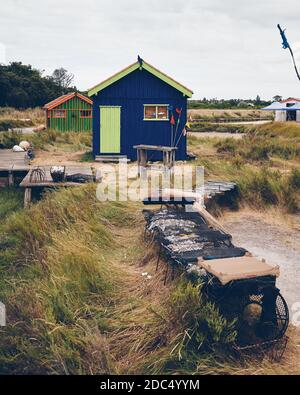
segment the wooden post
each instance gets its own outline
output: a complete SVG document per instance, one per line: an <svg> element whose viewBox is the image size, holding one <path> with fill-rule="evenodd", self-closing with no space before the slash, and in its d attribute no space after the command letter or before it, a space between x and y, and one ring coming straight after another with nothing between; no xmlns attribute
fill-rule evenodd
<svg viewBox="0 0 300 395"><path fill-rule="evenodd" d="M25 188L24 197L24 207L27 208L31 202L32 189L30 188Z"/></svg>
<svg viewBox="0 0 300 395"><path fill-rule="evenodd" d="M8 172L8 186L11 187L15 184L14 183L13 172L11 168Z"/></svg>
<svg viewBox="0 0 300 395"><path fill-rule="evenodd" d="M139 168L139 177L141 174L141 167L146 168L147 164L147 151L145 149L141 149L138 151L140 151L139 155L140 159Z"/></svg>
<svg viewBox="0 0 300 395"><path fill-rule="evenodd" d="M141 166L146 167L147 165L147 151L145 149L141 149L140 151L141 157Z"/></svg>

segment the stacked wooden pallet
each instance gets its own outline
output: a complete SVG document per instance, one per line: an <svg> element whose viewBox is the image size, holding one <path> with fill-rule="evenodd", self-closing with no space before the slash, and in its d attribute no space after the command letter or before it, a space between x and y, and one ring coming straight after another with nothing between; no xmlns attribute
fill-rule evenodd
<svg viewBox="0 0 300 395"><path fill-rule="evenodd" d="M217 195L221 195L226 193L227 192L235 190L237 186L236 184L232 182L218 181L206 181L204 185L204 194L206 199L210 199Z"/></svg>

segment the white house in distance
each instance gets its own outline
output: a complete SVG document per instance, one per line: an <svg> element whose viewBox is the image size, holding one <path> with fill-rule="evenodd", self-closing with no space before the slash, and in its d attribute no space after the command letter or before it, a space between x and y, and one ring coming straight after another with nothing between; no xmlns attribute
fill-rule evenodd
<svg viewBox="0 0 300 395"><path fill-rule="evenodd" d="M280 102L275 102L271 104L271 105L264 108L261 110L271 111L275 111L275 121L279 122L294 121L300 122L300 99L298 98L289 98Z"/></svg>

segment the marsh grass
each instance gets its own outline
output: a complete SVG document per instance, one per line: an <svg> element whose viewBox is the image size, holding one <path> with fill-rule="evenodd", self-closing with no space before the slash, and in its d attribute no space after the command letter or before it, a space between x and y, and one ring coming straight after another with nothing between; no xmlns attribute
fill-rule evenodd
<svg viewBox="0 0 300 395"><path fill-rule="evenodd" d="M56 130L48 129L44 131L38 132L30 136L31 141L36 149L47 149L47 146L54 146L57 148L63 147L67 147L73 151L77 151L87 149L91 147L92 141L92 136L91 132L63 132Z"/></svg>
<svg viewBox="0 0 300 395"><path fill-rule="evenodd" d="M23 206L23 191L18 188L1 188L0 193L0 223L9 215L20 210Z"/></svg>
<svg viewBox="0 0 300 395"><path fill-rule="evenodd" d="M164 288L161 283L162 272L157 273L149 283L142 279L141 272L155 267L156 254L152 247L145 245L141 238L143 223L139 206L116 202L100 203L95 199L95 186L88 185L81 188L50 193L40 202L25 211L12 207L6 211L6 220L2 219L2 238L7 244L7 248L0 251L0 300L6 304L9 325L1 330L0 345L0 361L2 373L43 373L80 374L160 372L176 371L186 365L195 368L197 360L209 350L229 342L235 337L232 324L226 322L213 305L202 300L200 286L192 284L185 280L179 280Z"/></svg>
<svg viewBox="0 0 300 395"><path fill-rule="evenodd" d="M94 186L87 186L86 188L59 192L51 194L28 210L11 214L3 226L3 238L10 243L10 248L0 252L1 270L1 299L7 306L9 326L1 332L0 360L2 372L43 373L109 373L111 369L105 334L107 310L122 284L122 269L113 262L119 258L118 239L115 234L116 221L122 232L127 225L128 218L134 219L135 215L132 211L118 205L114 206L114 216L111 215L111 208L96 203Z"/></svg>
<svg viewBox="0 0 300 395"><path fill-rule="evenodd" d="M46 194L43 200L26 210L20 208L20 197L16 196L14 203L9 191L4 192L10 201L1 218L1 242L6 242L6 249L0 249L0 300L6 304L8 326L1 329L0 344L0 357L1 373L14 374L99 374L109 373L134 374L176 374L181 373L196 374L254 373L259 366L262 373L267 369L271 373L273 365L267 360L255 362L255 358L237 357L231 348L236 335L234 321L230 322L221 316L217 308L202 296L201 284L188 281L179 273L175 280L163 286L165 266L161 263L159 271L155 272L157 253L156 246L142 239L144 222L140 204L96 201L94 185L86 185L78 188L57 191ZM141 274L146 271L153 277L147 281Z"/></svg>
<svg viewBox="0 0 300 395"><path fill-rule="evenodd" d="M10 132L6 132L0 133L0 149L11 149L14 145L18 145L23 139L23 135L21 132L17 131L12 131Z"/></svg>
<svg viewBox="0 0 300 395"><path fill-rule="evenodd" d="M14 127L37 126L44 123L45 119L44 111L40 108L36 108L23 110L19 110L9 107L0 107L0 122L9 122L13 125L15 121L16 122L21 122L17 126L10 126Z"/></svg>
<svg viewBox="0 0 300 395"><path fill-rule="evenodd" d="M225 138L201 138L190 136L188 140L190 148L199 158L196 164L204 166L206 178L211 179L219 179L234 181L238 184L239 189L238 202L248 204L253 208L260 209L277 205L283 212L296 213L300 207L299 181L300 163L300 125L293 123L280 123L276 122L253 127L247 127L247 134L241 139Z"/></svg>

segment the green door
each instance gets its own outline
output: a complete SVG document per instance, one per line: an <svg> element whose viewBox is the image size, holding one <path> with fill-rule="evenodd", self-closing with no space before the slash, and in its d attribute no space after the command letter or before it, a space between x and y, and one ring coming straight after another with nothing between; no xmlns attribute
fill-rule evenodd
<svg viewBox="0 0 300 395"><path fill-rule="evenodd" d="M116 154L120 153L120 138L121 116L121 107L116 107L100 106L100 153L107 153L111 154L116 153Z"/></svg>

